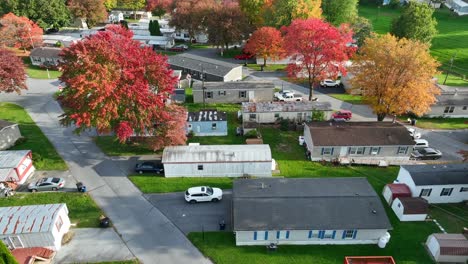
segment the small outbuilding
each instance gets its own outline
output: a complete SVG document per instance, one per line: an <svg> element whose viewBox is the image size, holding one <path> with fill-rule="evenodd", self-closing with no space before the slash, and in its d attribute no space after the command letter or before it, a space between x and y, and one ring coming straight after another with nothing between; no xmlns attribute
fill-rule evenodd
<svg viewBox="0 0 468 264"><path fill-rule="evenodd" d="M4 150L9 148L9 147L13 146L18 139L21 138L21 135L18 124L3 120L0 120L0 150Z"/></svg>
<svg viewBox="0 0 468 264"><path fill-rule="evenodd" d="M467 237L463 234L431 234L427 239L426 246L431 256L436 262L447 263L466 263L468 260L468 242Z"/></svg>
<svg viewBox="0 0 468 264"><path fill-rule="evenodd" d="M382 194L385 199L389 205L391 205L394 199L398 198L399 197L411 197L411 192L409 188L406 184L386 184L384 188Z"/></svg>
<svg viewBox="0 0 468 264"><path fill-rule="evenodd" d="M461 16L462 15L468 15L468 2L461 0L447 0L445 3L446 6L451 10Z"/></svg>
<svg viewBox="0 0 468 264"><path fill-rule="evenodd" d="M272 176L272 159L270 147L266 143L259 145L200 145L178 146L170 146L165 148L163 152L162 161L164 165L165 177L240 177L245 176L264 177L268 177Z"/></svg>
<svg viewBox="0 0 468 264"><path fill-rule="evenodd" d="M344 264L396 264L392 256L346 256L345 259Z"/></svg>
<svg viewBox="0 0 468 264"><path fill-rule="evenodd" d="M275 85L271 82L265 81L241 81L237 82L204 82L202 88L202 82L193 83L193 98L195 103L200 103L204 101L207 103L230 103L253 102L273 101L273 97Z"/></svg>
<svg viewBox="0 0 468 264"><path fill-rule="evenodd" d="M55 251L60 249L63 235L69 231L70 227L70 221L68 215L68 209L65 203L59 204L31 205L26 206L4 207L0 207L0 237L7 246L12 249L19 248L44 247Z"/></svg>
<svg viewBox="0 0 468 264"><path fill-rule="evenodd" d="M436 102L431 106L430 111L424 115L430 117L435 117L458 118L468 118L468 91L459 91L456 89L444 89L440 95L436 96Z"/></svg>
<svg viewBox="0 0 468 264"><path fill-rule="evenodd" d="M20 184L24 183L27 179L35 170L32 160L32 152L29 150L10 150L6 151L0 151L0 181L12 181L16 182Z"/></svg>
<svg viewBox="0 0 468 264"><path fill-rule="evenodd" d="M394 200L391 207L400 221L424 221L429 213L429 205L427 201L422 198L416 197L399 197Z"/></svg>
<svg viewBox="0 0 468 264"><path fill-rule="evenodd" d="M193 132L195 136L225 136L228 134L227 117L226 112L220 112L214 109L215 110L203 110L196 112L188 112L187 123L187 133Z"/></svg>
<svg viewBox="0 0 468 264"><path fill-rule="evenodd" d="M60 56L59 55L61 51L61 48L49 47L39 47L34 49L33 49L30 54L30 59L32 64L36 66L44 66L53 67L58 65L60 60Z"/></svg>

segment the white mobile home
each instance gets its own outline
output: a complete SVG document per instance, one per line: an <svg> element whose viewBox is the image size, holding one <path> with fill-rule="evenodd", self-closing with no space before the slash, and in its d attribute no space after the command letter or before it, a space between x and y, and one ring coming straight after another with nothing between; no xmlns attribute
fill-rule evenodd
<svg viewBox="0 0 468 264"><path fill-rule="evenodd" d="M174 146L166 147L163 152L162 162L164 165L165 177L239 177L244 176L267 177L272 176L271 168L272 160L271 151L269 145L264 144L260 145L202 145Z"/></svg>
<svg viewBox="0 0 468 264"><path fill-rule="evenodd" d="M468 260L468 240L464 234L431 234L428 238L426 242L426 246L429 252L436 262L441 263L466 263Z"/></svg>
<svg viewBox="0 0 468 264"><path fill-rule="evenodd" d="M234 181L233 189L232 208L233 228L237 246L247 245L296 244L294 245L316 244L369 244L386 243L389 239L388 230L392 228L380 199L365 178L322 178L292 179L265 178L261 179L241 179Z"/></svg>
<svg viewBox="0 0 468 264"><path fill-rule="evenodd" d="M421 197L425 199L430 203L458 203L468 200L468 163L463 163L461 164L429 165L415 165L401 166L396 182L401 183L405 183L410 189L413 197Z"/></svg>
<svg viewBox="0 0 468 264"><path fill-rule="evenodd" d="M68 215L68 210L66 204L60 204L32 205L25 206L5 207L0 207L0 238L8 247L13 248L45 247L54 250L60 250L63 235L69 231L70 227L70 221Z"/></svg>
<svg viewBox="0 0 468 264"><path fill-rule="evenodd" d="M29 150L7 150L5 151L0 151L0 181L11 181L16 182L20 184L25 183L29 176L33 174L35 170L32 159L32 152Z"/></svg>
<svg viewBox="0 0 468 264"><path fill-rule="evenodd" d="M424 221L428 214L429 209L427 201L421 198L417 197L399 197L394 200L391 207L400 221Z"/></svg>

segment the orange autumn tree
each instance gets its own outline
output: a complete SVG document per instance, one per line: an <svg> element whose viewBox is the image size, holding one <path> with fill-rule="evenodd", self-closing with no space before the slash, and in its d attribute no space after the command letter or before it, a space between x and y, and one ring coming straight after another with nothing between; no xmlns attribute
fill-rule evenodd
<svg viewBox="0 0 468 264"><path fill-rule="evenodd" d="M19 17L12 13L8 13L0 19L0 44L10 47L20 48L25 50L40 46L42 45L42 39L43 31L37 24L30 20L26 17Z"/></svg>
<svg viewBox="0 0 468 264"><path fill-rule="evenodd" d="M284 55L283 43L283 39L280 31L272 27L262 27L254 32L248 41L244 48L247 53L253 54L264 59L263 66L266 66L266 61L269 57L273 60L279 59Z"/></svg>
<svg viewBox="0 0 468 264"><path fill-rule="evenodd" d="M364 44L355 58L352 67L350 71L355 75L351 82L353 87L361 87L364 99L370 103L378 121L382 121L388 114L398 115L411 112L417 115L421 115L428 111L430 107L436 100L435 96L440 93L432 79L437 73L438 62L429 55L429 46L425 44L403 38L398 40L397 38L389 34L380 36L374 34L370 38L366 39Z"/></svg>

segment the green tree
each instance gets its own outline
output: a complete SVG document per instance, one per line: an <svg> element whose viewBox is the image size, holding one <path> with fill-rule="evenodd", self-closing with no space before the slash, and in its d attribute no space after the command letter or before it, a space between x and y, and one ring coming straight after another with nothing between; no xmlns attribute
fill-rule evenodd
<svg viewBox="0 0 468 264"><path fill-rule="evenodd" d="M367 18L357 16L350 25L353 32L353 39L356 40L356 44L360 47L364 44L364 40L369 37L370 37L373 30L372 24L370 22Z"/></svg>
<svg viewBox="0 0 468 264"><path fill-rule="evenodd" d="M136 19L136 11L141 10L143 10L146 6L146 0L119 0L117 1L117 5L120 9L121 8L129 9L134 11L134 17L132 18Z"/></svg>
<svg viewBox="0 0 468 264"><path fill-rule="evenodd" d="M109 11L113 9L117 6L117 0L104 0L104 2L103 2L106 9L107 10Z"/></svg>
<svg viewBox="0 0 468 264"><path fill-rule="evenodd" d="M37 23L43 29L52 27L57 28L62 27L68 25L70 18L70 14L68 9L63 0L2 0L0 3L0 16L7 13L11 12L18 16L24 16Z"/></svg>
<svg viewBox="0 0 468 264"><path fill-rule="evenodd" d="M155 34L153 35L156 36L162 36L162 34L160 30L160 26L158 20L153 20L153 30Z"/></svg>
<svg viewBox="0 0 468 264"><path fill-rule="evenodd" d="M292 20L297 19L321 18L322 13L321 6L321 0L272 0L272 4L265 8L264 13L264 21L265 25L279 28L283 26L287 26L290 25Z"/></svg>
<svg viewBox="0 0 468 264"><path fill-rule="evenodd" d="M255 25L259 26L263 24L263 19L262 17L266 2L266 0L239 0L239 5L241 9L247 16L250 22L251 23Z"/></svg>
<svg viewBox="0 0 468 264"><path fill-rule="evenodd" d="M353 21L358 15L357 8L358 0L322 0L322 7L323 15L327 21L336 26L337 26L343 23L349 23Z"/></svg>
<svg viewBox="0 0 468 264"><path fill-rule="evenodd" d="M18 5L18 0L3 0L1 1L0 2L0 17L11 12L16 14Z"/></svg>
<svg viewBox="0 0 468 264"><path fill-rule="evenodd" d="M433 37L437 34L436 25L437 27L437 22L433 15L434 9L427 4L423 3L418 3L414 1L410 1L406 6L400 16L392 22L391 33L392 34L400 38L406 38L419 41L430 44Z"/></svg>

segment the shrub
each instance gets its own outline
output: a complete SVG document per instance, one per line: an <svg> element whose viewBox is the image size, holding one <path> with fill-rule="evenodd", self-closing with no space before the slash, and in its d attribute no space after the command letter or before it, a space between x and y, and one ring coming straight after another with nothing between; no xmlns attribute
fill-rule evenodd
<svg viewBox="0 0 468 264"><path fill-rule="evenodd" d="M313 110L312 113L312 121L324 121L325 117L325 115L323 111L317 110Z"/></svg>
<svg viewBox="0 0 468 264"><path fill-rule="evenodd" d="M248 138L258 138L258 133L256 129L252 129L254 130L251 130L244 134L245 137Z"/></svg>
<svg viewBox="0 0 468 264"><path fill-rule="evenodd" d="M288 131L289 129L289 120L287 119L281 119L280 122L280 130L284 131Z"/></svg>

